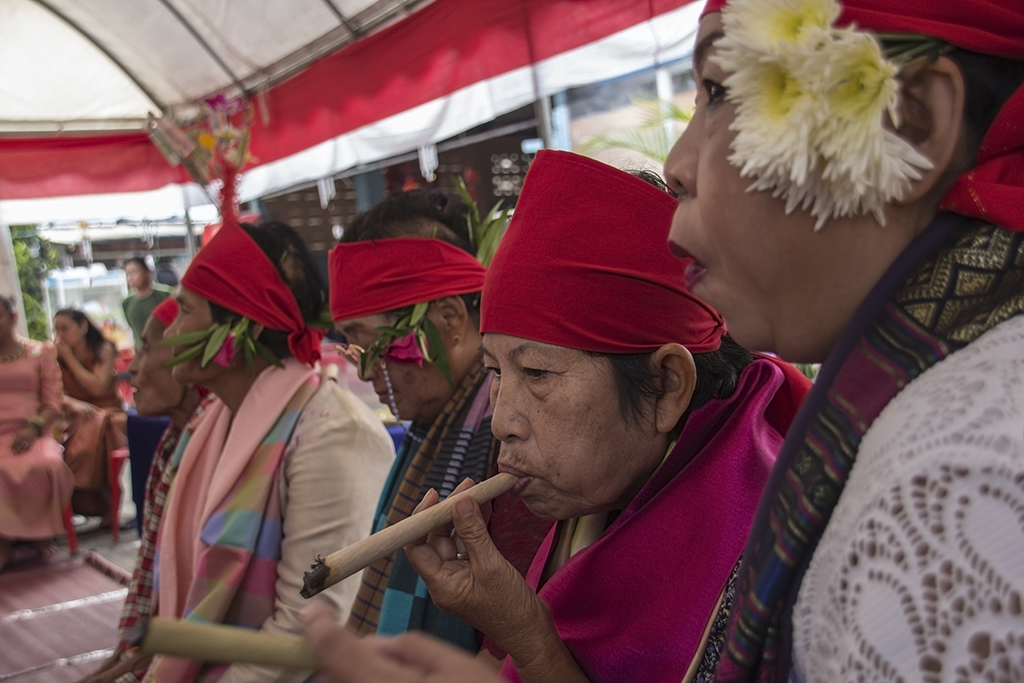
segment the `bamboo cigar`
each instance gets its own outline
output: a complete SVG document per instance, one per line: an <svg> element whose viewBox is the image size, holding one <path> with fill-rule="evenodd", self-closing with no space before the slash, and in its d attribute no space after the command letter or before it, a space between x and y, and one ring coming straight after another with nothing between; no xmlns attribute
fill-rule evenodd
<svg viewBox="0 0 1024 683"><path fill-rule="evenodd" d="M202 661L226 663L244 663L293 669L316 670L317 664L307 641L299 636L275 635L235 627L155 618L148 619L141 634L140 650L145 654L161 654Z"/></svg>
<svg viewBox="0 0 1024 683"><path fill-rule="evenodd" d="M449 496L445 501L413 515L360 541L333 553L324 558L318 558L311 571L305 573L301 596L308 598L362 570L380 558L387 556L411 542L425 536L433 530L451 521L454 503L462 496L469 496L482 504L510 490L517 480L513 474L500 473L458 494Z"/></svg>

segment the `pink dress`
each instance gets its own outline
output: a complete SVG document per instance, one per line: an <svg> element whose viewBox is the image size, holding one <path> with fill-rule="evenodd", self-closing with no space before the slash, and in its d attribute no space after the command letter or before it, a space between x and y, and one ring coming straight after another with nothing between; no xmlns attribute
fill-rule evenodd
<svg viewBox="0 0 1024 683"><path fill-rule="evenodd" d="M53 344L26 340L23 354L17 361L0 364L0 538L39 540L51 538L63 532L62 512L69 502L74 483L71 472L63 460L62 450L49 431L36 440L27 452L15 454L10 450L16 434L30 417L38 414L41 405L50 405L59 412L63 397L60 371Z"/></svg>

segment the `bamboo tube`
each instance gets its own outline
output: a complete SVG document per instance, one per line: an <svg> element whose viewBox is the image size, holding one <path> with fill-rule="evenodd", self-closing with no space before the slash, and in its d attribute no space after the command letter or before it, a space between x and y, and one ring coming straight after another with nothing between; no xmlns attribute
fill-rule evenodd
<svg viewBox="0 0 1024 683"><path fill-rule="evenodd" d="M462 496L469 496L482 504L510 490L517 480L516 476L506 473L500 473L462 492L448 497L445 501L413 515L362 540L323 558L318 557L310 572L305 573L301 596L308 598L362 570L380 558L387 556L411 542L425 536L435 529L451 521L454 503Z"/></svg>
<svg viewBox="0 0 1024 683"><path fill-rule="evenodd" d="M141 638L136 637L142 653L167 655L202 661L226 663L245 663L294 669L315 670L317 665L309 645L305 639L295 636L268 634L235 627L164 619L154 617L148 620L141 631Z"/></svg>

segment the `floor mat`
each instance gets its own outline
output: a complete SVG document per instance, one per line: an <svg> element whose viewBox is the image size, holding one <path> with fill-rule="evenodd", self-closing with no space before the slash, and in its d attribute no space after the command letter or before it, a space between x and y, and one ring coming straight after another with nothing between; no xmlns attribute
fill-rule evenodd
<svg viewBox="0 0 1024 683"><path fill-rule="evenodd" d="M76 681L97 667L101 660L109 656L116 641L116 630L129 576L121 569L90 553L83 558L72 558L57 554L42 558L19 555L0 575L0 683L62 683Z"/></svg>

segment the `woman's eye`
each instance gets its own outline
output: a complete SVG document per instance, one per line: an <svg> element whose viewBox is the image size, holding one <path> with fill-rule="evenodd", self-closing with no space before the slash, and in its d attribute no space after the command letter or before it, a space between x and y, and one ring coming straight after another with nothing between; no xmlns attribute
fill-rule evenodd
<svg viewBox="0 0 1024 683"><path fill-rule="evenodd" d="M726 88L720 84L709 79L702 79L702 85L706 93L709 105L714 104L724 98L727 92Z"/></svg>
<svg viewBox="0 0 1024 683"><path fill-rule="evenodd" d="M500 369L496 367L486 366L485 364L485 370L492 372L494 374L495 378L500 378L501 374Z"/></svg>
<svg viewBox="0 0 1024 683"><path fill-rule="evenodd" d="M523 373L528 377L532 379L538 379L543 377L547 375L549 371L530 368L523 368Z"/></svg>

